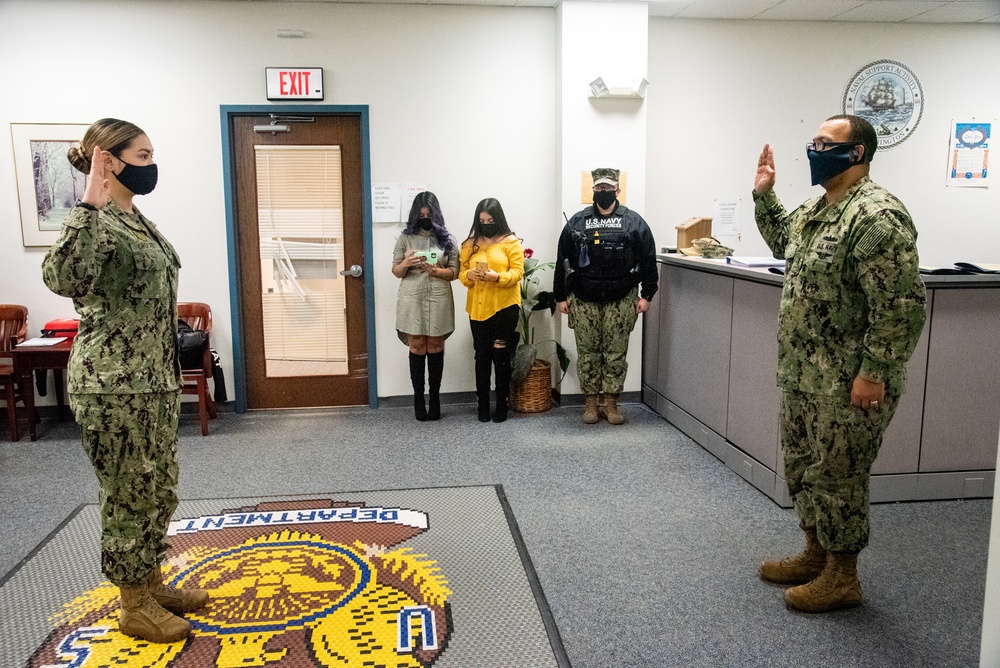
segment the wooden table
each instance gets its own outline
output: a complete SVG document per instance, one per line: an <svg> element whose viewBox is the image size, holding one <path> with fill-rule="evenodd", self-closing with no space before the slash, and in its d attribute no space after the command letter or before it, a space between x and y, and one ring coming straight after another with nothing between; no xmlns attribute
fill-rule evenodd
<svg viewBox="0 0 1000 668"><path fill-rule="evenodd" d="M31 441L37 441L34 379L34 370L52 369L54 373L54 385L60 418L61 420L64 410L63 383L62 370L67 368L72 346L72 338L50 346L26 346L22 344L10 350L15 375L19 378L28 421L28 429Z"/></svg>

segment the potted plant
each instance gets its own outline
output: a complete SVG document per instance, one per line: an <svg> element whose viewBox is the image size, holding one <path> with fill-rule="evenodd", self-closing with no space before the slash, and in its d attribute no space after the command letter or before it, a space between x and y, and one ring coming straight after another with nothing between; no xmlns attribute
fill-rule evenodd
<svg viewBox="0 0 1000 668"><path fill-rule="evenodd" d="M518 327L521 337L512 361L512 382L511 407L518 412L541 412L551 407L551 363L539 357L539 347L545 344L552 344L563 375L568 370L569 360L566 351L560 343L553 338L536 341L534 328L531 322L533 314L538 311L548 310L551 315L555 312L556 305L553 292L542 287L540 273L554 268L556 262L542 262L532 257L533 249L525 248L524 272L521 282L521 305Z"/></svg>

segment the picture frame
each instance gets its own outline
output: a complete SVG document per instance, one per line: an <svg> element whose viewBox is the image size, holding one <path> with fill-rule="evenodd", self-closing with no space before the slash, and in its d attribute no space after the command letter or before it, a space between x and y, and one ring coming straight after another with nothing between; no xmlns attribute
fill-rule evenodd
<svg viewBox="0 0 1000 668"><path fill-rule="evenodd" d="M83 195L87 177L72 166L67 157L68 150L74 145L78 146L89 124L50 124L10 123L23 243L23 247L49 247L58 239L63 223L74 204Z"/></svg>

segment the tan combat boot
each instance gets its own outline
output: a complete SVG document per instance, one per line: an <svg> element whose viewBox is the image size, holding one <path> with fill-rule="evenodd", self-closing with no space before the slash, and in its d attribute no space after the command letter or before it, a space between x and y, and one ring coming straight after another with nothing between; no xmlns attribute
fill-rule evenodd
<svg viewBox="0 0 1000 668"><path fill-rule="evenodd" d="M190 634L191 626L187 621L167 611L154 600L145 583L137 587L120 587L121 597L121 607L119 623L120 632L128 636L142 639L154 643L170 643L182 640Z"/></svg>
<svg viewBox="0 0 1000 668"><path fill-rule="evenodd" d="M826 612L859 605L862 600L862 590L856 572L857 553L848 553L828 552L826 567L816 579L806 584L790 588L784 594L785 601L788 606L797 610L807 612Z"/></svg>
<svg viewBox="0 0 1000 668"><path fill-rule="evenodd" d="M176 615L197 610L203 607L207 604L209 597L207 590L192 588L177 588L163 584L161 568L158 564L151 570L147 580L147 584L151 595L158 604L168 611Z"/></svg>
<svg viewBox="0 0 1000 668"><path fill-rule="evenodd" d="M583 422L586 424L595 424L599 421L598 402L598 395L594 394L589 394L585 396L585 409L583 415Z"/></svg>
<svg viewBox="0 0 1000 668"><path fill-rule="evenodd" d="M617 400L619 395L615 394L604 394L604 405L601 417L605 418L610 425L619 425L624 424L625 420L620 411Z"/></svg>
<svg viewBox="0 0 1000 668"><path fill-rule="evenodd" d="M810 582L820 575L826 566L827 558L827 551L820 545L814 528L804 529L806 538L806 546L800 554L790 557L766 560L761 565L759 571L761 579L780 584L802 584Z"/></svg>

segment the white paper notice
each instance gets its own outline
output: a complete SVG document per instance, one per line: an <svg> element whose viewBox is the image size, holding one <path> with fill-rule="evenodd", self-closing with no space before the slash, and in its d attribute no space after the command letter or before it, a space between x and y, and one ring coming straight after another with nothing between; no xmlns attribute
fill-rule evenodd
<svg viewBox="0 0 1000 668"><path fill-rule="evenodd" d="M740 218L741 200L726 201L714 200L714 212L712 226L713 236L720 237L730 237L738 239L740 236Z"/></svg>
<svg viewBox="0 0 1000 668"><path fill-rule="evenodd" d="M953 122L950 143L948 173L946 182L948 186L985 188L989 186L989 171L988 166L991 123L973 122Z"/></svg>
<svg viewBox="0 0 1000 668"><path fill-rule="evenodd" d="M401 184L383 184L372 184L372 210L374 223L401 223Z"/></svg>
<svg viewBox="0 0 1000 668"><path fill-rule="evenodd" d="M403 222L407 221L414 200L419 193L429 190L429 184L423 184L419 185L409 184L404 186L402 198L402 214Z"/></svg>

